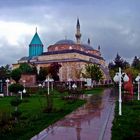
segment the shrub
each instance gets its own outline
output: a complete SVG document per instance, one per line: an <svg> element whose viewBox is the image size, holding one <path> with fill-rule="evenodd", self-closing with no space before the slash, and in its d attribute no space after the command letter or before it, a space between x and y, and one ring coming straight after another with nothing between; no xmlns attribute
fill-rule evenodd
<svg viewBox="0 0 140 140"><path fill-rule="evenodd" d="M20 105L22 101L18 98L14 98L14 99L10 101L12 102L10 102L13 107L14 105L14 107L19 105L19 103Z"/></svg>
<svg viewBox="0 0 140 140"><path fill-rule="evenodd" d="M24 88L23 85L17 83L13 83L15 84L12 84L8 87L9 91L17 94L19 91L23 91Z"/></svg>

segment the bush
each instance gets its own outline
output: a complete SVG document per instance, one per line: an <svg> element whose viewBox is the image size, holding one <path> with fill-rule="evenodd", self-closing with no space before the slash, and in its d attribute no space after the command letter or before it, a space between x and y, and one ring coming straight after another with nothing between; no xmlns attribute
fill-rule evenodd
<svg viewBox="0 0 140 140"><path fill-rule="evenodd" d="M17 94L19 91L23 91L24 88L23 85L17 83L13 83L15 84L12 84L8 87L9 91Z"/></svg>
<svg viewBox="0 0 140 140"><path fill-rule="evenodd" d="M30 95L35 94L38 90L40 88L36 87L26 87L27 93Z"/></svg>
<svg viewBox="0 0 140 140"><path fill-rule="evenodd" d="M20 111L14 111L13 113L12 111L12 116L15 117L19 118L18 117L22 114Z"/></svg>
<svg viewBox="0 0 140 140"><path fill-rule="evenodd" d="M14 105L14 107L19 105L19 103L20 105L22 101L18 98L14 98L16 99L11 100L11 102L10 102L13 107Z"/></svg>

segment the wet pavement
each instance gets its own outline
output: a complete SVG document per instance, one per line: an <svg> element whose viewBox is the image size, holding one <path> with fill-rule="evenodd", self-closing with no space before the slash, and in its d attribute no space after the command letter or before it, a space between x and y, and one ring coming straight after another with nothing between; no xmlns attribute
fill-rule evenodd
<svg viewBox="0 0 140 140"><path fill-rule="evenodd" d="M113 116L114 116L115 98L113 90L109 89L105 89L102 94L98 95L86 96L87 102L85 105L79 108L75 111L68 115L63 119L57 122L49 127L45 129L37 135L32 138L31 140L110 140L111 138L111 131Z"/></svg>

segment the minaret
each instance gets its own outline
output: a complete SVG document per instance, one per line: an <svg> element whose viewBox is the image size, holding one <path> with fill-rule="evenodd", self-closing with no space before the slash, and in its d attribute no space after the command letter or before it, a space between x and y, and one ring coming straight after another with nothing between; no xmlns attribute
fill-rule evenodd
<svg viewBox="0 0 140 140"><path fill-rule="evenodd" d="M80 40L81 36L80 29L79 17L77 20L76 31L75 38L76 36L77 44L80 44L81 41Z"/></svg>
<svg viewBox="0 0 140 140"><path fill-rule="evenodd" d="M98 51L100 51L100 45L98 45Z"/></svg>
<svg viewBox="0 0 140 140"><path fill-rule="evenodd" d="M37 27L36 30L35 34L32 39L30 44L29 45L29 57L37 56L42 54L43 52L43 45L37 32Z"/></svg>
<svg viewBox="0 0 140 140"><path fill-rule="evenodd" d="M90 39L88 37L88 45L90 45Z"/></svg>

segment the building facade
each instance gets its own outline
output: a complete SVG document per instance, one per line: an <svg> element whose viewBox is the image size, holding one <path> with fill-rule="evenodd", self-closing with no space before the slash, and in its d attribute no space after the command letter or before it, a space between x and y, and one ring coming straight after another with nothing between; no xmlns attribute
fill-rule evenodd
<svg viewBox="0 0 140 140"><path fill-rule="evenodd" d="M81 37L82 35L80 31L80 23L78 18L77 20L76 31L75 35L76 39L76 42L72 40L68 39L60 40L55 43L55 44L48 46L48 50L45 52L43 52L43 45L36 29L36 32L29 46L29 56L27 57L22 57L20 60L19 59L17 64L14 64L14 67L18 67L19 64L24 63L32 63L36 65L38 70L41 67L46 67L50 65L50 64L54 62L57 62L62 65L61 66L59 73L60 82L61 81L66 81L69 79L75 80L79 80L82 76L81 73L84 73L86 64L95 64L99 65L102 71L104 80L110 80L109 72L104 59L101 54L100 50L100 46L98 46L98 49L94 49L90 44L90 39L88 39L87 44L85 44L81 43Z"/></svg>

